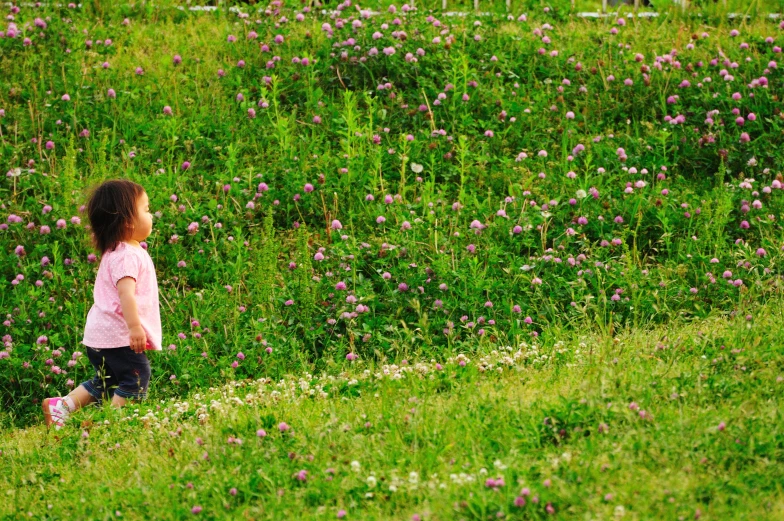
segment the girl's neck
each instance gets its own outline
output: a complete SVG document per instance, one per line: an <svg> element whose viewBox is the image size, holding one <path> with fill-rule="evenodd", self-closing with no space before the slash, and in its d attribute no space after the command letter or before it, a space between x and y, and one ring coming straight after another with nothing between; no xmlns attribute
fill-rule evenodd
<svg viewBox="0 0 784 521"><path fill-rule="evenodd" d="M140 243L137 241L133 239L126 239L128 240L124 240L123 242L129 245L136 247L141 248Z"/></svg>

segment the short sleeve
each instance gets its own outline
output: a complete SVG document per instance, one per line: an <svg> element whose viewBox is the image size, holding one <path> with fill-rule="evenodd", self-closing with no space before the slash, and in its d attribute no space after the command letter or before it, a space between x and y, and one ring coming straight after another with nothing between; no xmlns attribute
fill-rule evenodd
<svg viewBox="0 0 784 521"><path fill-rule="evenodd" d="M138 281L142 265L140 257L127 249L113 257L109 263L109 271L112 283L116 289L119 280L125 277L131 277L136 281Z"/></svg>

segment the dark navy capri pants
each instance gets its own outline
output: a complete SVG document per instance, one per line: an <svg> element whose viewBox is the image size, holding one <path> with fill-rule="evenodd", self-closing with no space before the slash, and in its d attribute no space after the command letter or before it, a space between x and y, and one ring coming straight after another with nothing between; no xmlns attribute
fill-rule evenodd
<svg viewBox="0 0 784 521"><path fill-rule="evenodd" d="M93 378L81 384L101 405L103 398L111 400L114 394L126 399L135 399L140 400L146 398L151 371L149 361L145 353L136 353L129 346L117 348L93 348L86 345L88 358L96 372Z"/></svg>

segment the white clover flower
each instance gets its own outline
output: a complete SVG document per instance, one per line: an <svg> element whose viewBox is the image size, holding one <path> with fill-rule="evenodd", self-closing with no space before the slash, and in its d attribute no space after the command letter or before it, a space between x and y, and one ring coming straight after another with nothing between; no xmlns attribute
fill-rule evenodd
<svg viewBox="0 0 784 521"><path fill-rule="evenodd" d="M577 199L583 199L587 197L587 194L585 190L581 189L580 189L576 191L576 195Z"/></svg>
<svg viewBox="0 0 784 521"><path fill-rule="evenodd" d="M500 470L504 470L508 467L499 459L498 459L494 461L494 467Z"/></svg>
<svg viewBox="0 0 784 521"><path fill-rule="evenodd" d="M411 169L414 173L418 174L422 172L423 170L423 166L419 164L415 163L412 163L411 165Z"/></svg>

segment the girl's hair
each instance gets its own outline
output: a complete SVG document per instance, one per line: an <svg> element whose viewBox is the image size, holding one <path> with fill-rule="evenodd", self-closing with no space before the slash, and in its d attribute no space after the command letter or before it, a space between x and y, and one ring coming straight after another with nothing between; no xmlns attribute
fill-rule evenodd
<svg viewBox="0 0 784 521"><path fill-rule="evenodd" d="M141 185L126 179L112 179L104 182L90 191L87 207L88 216L92 230L92 241L95 248L102 254L109 250L114 251L118 243L124 240L129 234L129 228L136 219L137 203L145 191Z"/></svg>

